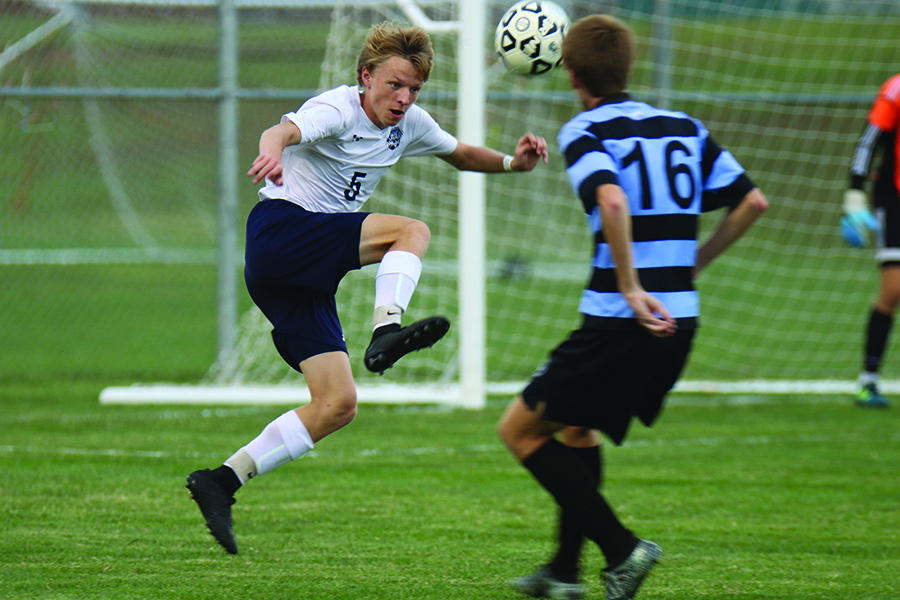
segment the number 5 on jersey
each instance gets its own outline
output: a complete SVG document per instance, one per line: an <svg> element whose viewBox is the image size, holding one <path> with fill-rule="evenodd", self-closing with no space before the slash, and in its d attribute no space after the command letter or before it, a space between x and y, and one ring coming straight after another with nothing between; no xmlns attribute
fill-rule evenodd
<svg viewBox="0 0 900 600"><path fill-rule="evenodd" d="M362 172L354 172L348 188L344 190L344 198L349 201L354 201L359 194L362 183L361 180L366 177L366 173Z"/></svg>

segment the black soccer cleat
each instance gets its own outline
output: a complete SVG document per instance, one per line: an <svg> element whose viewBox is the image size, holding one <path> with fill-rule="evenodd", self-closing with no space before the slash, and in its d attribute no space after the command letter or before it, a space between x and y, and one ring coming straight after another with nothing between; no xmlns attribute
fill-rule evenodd
<svg viewBox="0 0 900 600"><path fill-rule="evenodd" d="M556 579L549 565L545 565L530 575L516 578L510 581L510 585L517 591L527 596L538 598L548 598L554 600L579 600L585 596L585 585L575 582L566 582Z"/></svg>
<svg viewBox="0 0 900 600"><path fill-rule="evenodd" d="M621 564L611 569L607 568L601 574L605 580L607 600L633 600L642 583L652 569L660 560L662 556L662 549L656 544L646 540L639 540L637 545L628 558Z"/></svg>
<svg viewBox="0 0 900 600"><path fill-rule="evenodd" d="M238 550L232 529L231 507L235 501L234 497L227 494L218 483L211 478L209 469L194 471L187 478L186 488L190 491L192 499L196 502L201 511L210 532L219 544L230 554L237 554Z"/></svg>
<svg viewBox="0 0 900 600"><path fill-rule="evenodd" d="M396 331L385 333L373 338L365 352L364 363L369 371L381 374L408 353L432 346L446 334L451 326L447 318L440 316L433 316L413 323Z"/></svg>

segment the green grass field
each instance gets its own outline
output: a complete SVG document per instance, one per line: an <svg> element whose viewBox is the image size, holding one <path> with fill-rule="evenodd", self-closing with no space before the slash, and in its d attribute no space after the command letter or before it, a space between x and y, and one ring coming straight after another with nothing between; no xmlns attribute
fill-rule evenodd
<svg viewBox="0 0 900 600"><path fill-rule="evenodd" d="M495 398L484 411L363 406L355 423L319 444L312 454L254 481L239 493L234 515L240 555L230 557L214 544L182 484L188 471L219 464L286 407L235 407L227 408L98 406L96 383L16 384L0 388L4 417L0 429L0 520L3 524L0 565L4 599L79 599L290 598L396 600L515 599L506 579L528 572L546 558L551 548L554 514L549 496L510 458L493 433L505 399ZM840 397L713 397L676 394L654 430L635 427L625 447L605 447L605 490L627 526L664 547L665 560L641 590L642 600L724 599L763 600L896 600L900 565L900 479L900 414L859 410ZM603 598L597 574L603 563L597 549L589 548L583 562L590 598Z"/></svg>
<svg viewBox="0 0 900 600"><path fill-rule="evenodd" d="M107 386L156 381L197 382L216 359L216 270L211 264L1 265L0 274L0 566L2 599L235 599L396 600L515 599L505 582L540 565L551 549L554 517L550 499L502 448L493 431L507 398L494 398L478 413L442 408L363 406L354 424L322 442L311 455L253 482L239 494L234 516L241 554L229 557L214 544L182 485L187 472L220 463L287 407L100 407L97 395ZM729 94L873 92L895 64L897 16L769 18L683 18L674 29L674 88L709 95L676 105L707 121L720 143L732 149L774 202L759 228L700 281L705 323L687 375L699 378L809 377L851 379L857 372L864 314L876 286L869 252L850 253L836 237L839 194L867 104L731 101ZM635 428L626 447L605 450L607 495L627 525L663 546L666 559L641 592L641 600L897 600L900 568L900 415L856 409L847 397L675 395L655 430ZM133 222L159 247L213 250L216 246L216 111L207 101L39 99L0 98L0 251L141 247ZM216 86L215 23L199 10L158 14L98 9L76 45L68 29L0 72L0 85ZM540 179L503 179L488 196L488 258L522 257L533 262L587 262L586 230L557 160ZM488 370L497 380L524 379L573 323L581 281L521 277L488 281ZM268 13L248 11L241 26L241 85L246 88L309 89L317 87L330 17L328 11ZM567 91L565 77L524 82L493 72L488 134L491 146L506 146L523 125L546 124L548 140L576 106L552 94ZM409 205L392 205L381 192L369 208L424 218L433 228L432 259L454 258L457 227L454 197L438 192L423 203L416 188L399 194ZM239 146L242 166L252 162L259 133L303 99L242 100ZM362 287L344 286L340 300L364 296L366 306L345 318L355 369L367 336L370 289L365 277ZM6 47L46 21L46 14L11 3L0 22L0 47ZM417 312L455 306L454 283L429 274L417 296ZM444 63L420 100L452 131L461 117L429 93L455 78L456 65ZM653 94L649 23L638 18L639 55L634 82L639 94ZM401 163L391 176L456 190L446 171L426 177ZM591 548L584 563L591 598L602 598L599 552ZM254 187L241 175L241 222L256 199ZM114 166L124 179L127 198L116 194L105 169ZM388 374L395 382L417 373L400 367ZM452 38L435 38L439 52L449 55ZM533 91L551 92L549 103L532 102ZM886 376L900 373L900 361L889 360Z"/></svg>

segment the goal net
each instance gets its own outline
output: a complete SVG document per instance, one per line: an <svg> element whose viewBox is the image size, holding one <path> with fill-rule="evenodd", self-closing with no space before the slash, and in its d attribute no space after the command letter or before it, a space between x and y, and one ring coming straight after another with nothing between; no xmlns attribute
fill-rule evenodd
<svg viewBox="0 0 900 600"><path fill-rule="evenodd" d="M680 390L793 392L850 391L861 364L863 325L878 283L872 251L847 248L836 227L852 154L877 87L896 71L895 42L900 12L894 1L795 0L560 1L572 20L602 11L624 18L637 32L638 53L630 91L636 98L689 113L703 120L721 145L731 150L770 199L772 207L749 234L698 280L704 321ZM579 110L562 70L532 79L507 74L491 52L493 28L509 3L486 2L482 58L486 67L486 145L508 153L526 130L548 138L552 161L530 173L486 176L486 377L488 392L515 393L578 320L576 304L589 272L592 243L555 147L557 129ZM151 253L179 252L177 260L214 250L216 205L208 184L215 175L211 104L199 96L100 105L88 98L64 105L79 114L83 140L99 174L90 184L109 203L98 235L114 237L109 247L129 246ZM361 400L459 402L459 232L468 225L461 216L456 172L438 159L402 160L381 183L365 210L410 216L425 221L433 233L421 280L406 319L444 313L454 324L447 338L431 349L408 356L381 377L362 368L374 296L374 266L349 274L342 284L337 299ZM359 46L372 22L411 19L398 3L374 1L352 3L239 0L241 161L252 161L259 133L318 90L353 82ZM198 0L159 3L108 1L42 3L41 7L79 5L78 31L67 24L49 40L67 51L51 55L82 80L110 88L142 86L215 88L215 3ZM194 391L197 401L292 402L304 397L302 376L285 366L272 346L265 318L243 298L235 363L215 363ZM444 27L432 34L438 60L418 102L453 134L469 116L458 111L459 96L479 91L458 88L458 33ZM457 3L431 1L417 5L438 24L459 22ZM159 386L111 389L106 399L159 399ZM0 83L15 73L15 86L28 85L20 56L0 68ZM12 125L25 103L6 94L2 116ZM196 153L205 154L204 172L198 175L180 165ZM254 202L254 190L242 182L241 220ZM69 236L95 241L96 233L60 223ZM159 155L175 156L178 178L162 175L167 163ZM164 69L129 69L129 60L144 65L153 56ZM889 392L899 371L891 362L884 369ZM721 213L703 217L701 234L710 231ZM0 142L17 149L24 146L0 130ZM25 245L60 249L60 243L29 240ZM73 209L96 212L84 198ZM72 212L48 211L47 219L60 219ZM183 401L188 388L167 397ZM52 147L42 143L37 149L46 157Z"/></svg>

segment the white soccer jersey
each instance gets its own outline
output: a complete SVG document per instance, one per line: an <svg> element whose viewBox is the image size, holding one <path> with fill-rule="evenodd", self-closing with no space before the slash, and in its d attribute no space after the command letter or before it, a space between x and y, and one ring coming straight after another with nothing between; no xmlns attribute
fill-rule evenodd
<svg viewBox="0 0 900 600"><path fill-rule="evenodd" d="M363 111L358 88L349 86L341 86L309 99L295 112L284 114L281 122L291 121L297 125L301 133L301 143L284 149L282 157L283 185L277 186L268 179L259 192L260 199L285 199L311 211L332 213L358 211L370 196L386 171L402 157L451 154L457 147L457 139L442 129L425 110L413 103L397 125L379 129Z"/></svg>

